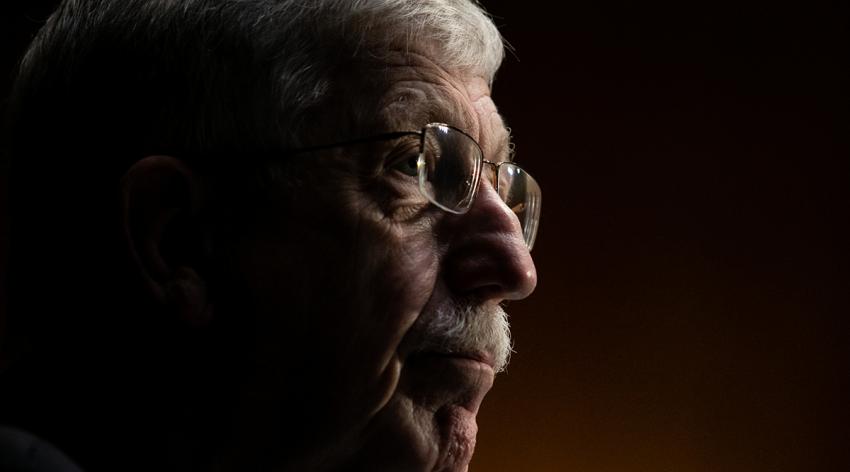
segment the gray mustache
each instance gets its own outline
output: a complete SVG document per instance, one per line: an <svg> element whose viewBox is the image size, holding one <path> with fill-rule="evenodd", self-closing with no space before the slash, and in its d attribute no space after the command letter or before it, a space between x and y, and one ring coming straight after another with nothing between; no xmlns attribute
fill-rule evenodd
<svg viewBox="0 0 850 472"><path fill-rule="evenodd" d="M483 352L493 356L495 372L502 372L507 367L512 351L512 343L508 315L501 306L486 306L468 303L454 303L440 308L430 316L420 316L411 329L416 339L414 352L466 353Z"/></svg>

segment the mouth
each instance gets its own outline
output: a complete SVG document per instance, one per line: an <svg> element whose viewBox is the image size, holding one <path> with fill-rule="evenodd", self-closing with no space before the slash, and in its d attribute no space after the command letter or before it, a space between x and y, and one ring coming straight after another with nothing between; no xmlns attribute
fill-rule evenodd
<svg viewBox="0 0 850 472"><path fill-rule="evenodd" d="M422 392L424 401L437 401L441 403L452 403L476 412L483 398L492 386L495 378L494 356L485 352L450 352L426 351L411 354L405 361L406 378L416 385L412 392Z"/></svg>

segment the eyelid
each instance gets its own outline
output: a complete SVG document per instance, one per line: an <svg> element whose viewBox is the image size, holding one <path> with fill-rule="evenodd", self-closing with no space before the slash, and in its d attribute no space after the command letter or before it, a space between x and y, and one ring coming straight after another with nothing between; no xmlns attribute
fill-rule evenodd
<svg viewBox="0 0 850 472"><path fill-rule="evenodd" d="M415 178L418 173L417 169L420 152L421 147L418 140L405 140L393 146L391 150L384 155L382 167L380 172L387 177L408 179Z"/></svg>
<svg viewBox="0 0 850 472"><path fill-rule="evenodd" d="M421 148L419 136L404 136L399 138L389 151L385 154L384 161L384 168L388 169L402 157L409 157L414 153L417 157Z"/></svg>

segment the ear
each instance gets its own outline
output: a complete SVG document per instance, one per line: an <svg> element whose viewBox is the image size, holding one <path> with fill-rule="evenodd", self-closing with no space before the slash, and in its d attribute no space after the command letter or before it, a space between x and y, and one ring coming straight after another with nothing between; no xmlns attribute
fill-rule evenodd
<svg viewBox="0 0 850 472"><path fill-rule="evenodd" d="M185 164L175 157L158 155L146 157L138 161L127 171L121 182L124 236L130 255L138 270L143 283L155 301L190 324L198 326L207 324L212 317L212 306L206 292L206 284L198 270L204 259L204 235L197 218L202 204L201 182Z"/></svg>

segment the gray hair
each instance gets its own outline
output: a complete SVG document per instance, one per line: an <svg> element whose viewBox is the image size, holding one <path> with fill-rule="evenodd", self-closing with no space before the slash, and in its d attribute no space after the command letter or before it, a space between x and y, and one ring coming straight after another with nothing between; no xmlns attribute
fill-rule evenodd
<svg viewBox="0 0 850 472"><path fill-rule="evenodd" d="M318 105L327 97L327 90L333 81L331 70L345 60L371 58L380 60L382 54L390 49L409 51L425 47L434 57L440 65L454 72L481 76L491 84L504 56L504 44L499 31L477 2L465 0L315 0L311 2L295 1L282 1L275 6L274 17L286 21L282 28L288 36L301 39L295 42L301 49L291 48L280 65L282 109L292 118L302 116L305 110ZM323 64L317 64L317 57L329 60ZM287 80L295 76L302 80Z"/></svg>
<svg viewBox="0 0 850 472"><path fill-rule="evenodd" d="M79 139L90 154L92 141L100 142L109 152L126 151L127 143L137 143L139 152L163 152L197 154L243 150L251 146L274 147L297 146L311 130L323 104L330 100L345 67L360 60L378 59L389 49L426 51L442 66L456 73L480 75L491 83L504 55L504 45L496 26L475 0L64 0L34 41L22 63L13 102L13 137L23 136L25 153L39 138L28 139L28 126L38 130L38 136L52 132L67 145Z"/></svg>
<svg viewBox="0 0 850 472"><path fill-rule="evenodd" d="M466 0L318 0L314 8L295 5L305 17L318 14L327 20L351 31L353 37L360 36L359 43L369 43L369 36L378 32L379 46L395 45L410 50L418 40L430 43L444 66L464 72L483 76L491 83L504 55L502 38L492 21L482 10L477 2Z"/></svg>

